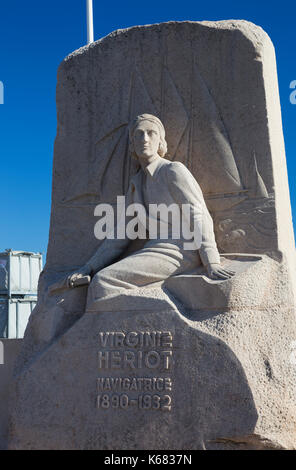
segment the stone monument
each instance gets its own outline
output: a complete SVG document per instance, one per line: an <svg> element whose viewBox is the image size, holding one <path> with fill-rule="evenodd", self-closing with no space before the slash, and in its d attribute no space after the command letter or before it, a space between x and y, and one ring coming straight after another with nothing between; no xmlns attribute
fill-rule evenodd
<svg viewBox="0 0 296 470"><path fill-rule="evenodd" d="M283 140L274 48L269 38L261 28L245 21L175 22L119 30L67 57L59 67L57 93L58 126L55 148L51 223L46 266L40 278L38 303L31 317L16 365L12 389L9 449L296 449L295 272L295 250ZM174 200L193 198L192 207L202 207L201 241L194 253L190 250L184 263L185 252L172 246L169 258L176 264L167 268L168 239L157 250L143 238L122 245L112 240L98 241L94 235L95 208L102 203L116 207L117 197L132 193L149 202L165 200L173 183L176 192L170 192ZM144 165L145 153L155 137L158 154ZM156 132L146 143L136 141L135 130ZM130 148L132 142L137 159L132 158ZM139 254L147 260L139 263Z"/></svg>

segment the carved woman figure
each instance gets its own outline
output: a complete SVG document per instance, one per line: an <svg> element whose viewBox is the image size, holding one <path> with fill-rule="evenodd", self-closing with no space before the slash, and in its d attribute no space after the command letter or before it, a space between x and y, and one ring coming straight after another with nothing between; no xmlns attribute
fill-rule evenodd
<svg viewBox="0 0 296 470"><path fill-rule="evenodd" d="M126 249L131 241L128 237L121 239L114 239L106 238L88 262L78 271L69 276L70 285L76 280L88 274L93 276L88 292L87 310L91 310L91 305L95 302L131 289L148 285L152 283L164 280L173 275L193 271L199 266L203 265L208 276L213 279L223 280L231 277L233 272L222 268L215 240L212 220L205 203L201 189L190 171L181 162L172 162L164 158L167 151L167 144L165 138L165 130L161 121L153 115L144 114L137 117L131 124L129 130L131 153L140 162L140 170L132 179L126 197L126 205L133 203L141 203L149 214L149 205L162 204L169 206L173 204L189 206L191 219L201 216L201 230L200 247L193 249L184 249L184 237L174 238L172 231L172 223L168 222L168 234L166 239L158 237L149 238L149 231L143 248L116 262L116 260Z"/></svg>

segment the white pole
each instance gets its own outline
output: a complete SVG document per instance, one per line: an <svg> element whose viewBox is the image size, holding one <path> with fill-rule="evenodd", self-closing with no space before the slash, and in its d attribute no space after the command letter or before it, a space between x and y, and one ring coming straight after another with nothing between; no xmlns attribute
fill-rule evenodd
<svg viewBox="0 0 296 470"><path fill-rule="evenodd" d="M87 22L87 43L89 44L93 42L94 40L94 36L93 17L93 4L92 0L86 0L86 4Z"/></svg>

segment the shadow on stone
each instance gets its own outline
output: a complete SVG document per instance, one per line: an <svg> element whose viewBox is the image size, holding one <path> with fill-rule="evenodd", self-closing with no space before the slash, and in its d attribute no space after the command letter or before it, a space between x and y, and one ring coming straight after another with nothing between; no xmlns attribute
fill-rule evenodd
<svg viewBox="0 0 296 470"><path fill-rule="evenodd" d="M220 438L230 438L252 434L256 425L257 415L251 391L241 364L228 346L221 340L192 327L189 322L176 311L171 309L160 314L153 312L146 313L128 312L86 314L18 376L15 384L16 400L12 419L10 449L202 449L208 447L210 442ZM114 396L128 396L129 403L128 407L118 405ZM108 395L108 407L98 407L98 396ZM166 379L167 390L153 389L153 383L161 387ZM113 379L114 389L110 391L106 378ZM116 332L123 334L123 343L116 341ZM162 334L171 341L162 344L160 340ZM150 396L143 409L143 396ZM127 379L121 387L117 379ZM171 410L164 409L171 399ZM99 351L104 359L100 364ZM128 351L128 360L123 360Z"/></svg>

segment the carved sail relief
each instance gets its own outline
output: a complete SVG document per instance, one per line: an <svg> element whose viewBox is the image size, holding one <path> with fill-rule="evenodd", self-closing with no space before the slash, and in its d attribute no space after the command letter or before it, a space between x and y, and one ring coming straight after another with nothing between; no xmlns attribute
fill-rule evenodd
<svg viewBox="0 0 296 470"><path fill-rule="evenodd" d="M106 134L96 142L96 168L94 174L98 179L92 183L97 185L97 190L101 199L105 201L115 199L118 194L124 194L127 190L131 173L134 173L135 162L131 161L128 149L128 125L130 121L140 114L147 112L153 114L157 114L157 112L147 90L142 77L136 65L131 76L128 91L128 98L125 104L126 106L125 111L124 122L119 124L116 129L110 132L106 130Z"/></svg>
<svg viewBox="0 0 296 470"><path fill-rule="evenodd" d="M190 116L186 109L182 98L167 67L165 65L163 68L162 78L161 109L160 117L166 128L166 134L168 146L168 153L174 161L176 154L180 155L180 150L182 155L186 156L186 153L188 149L188 145L185 138L183 138L190 121ZM179 148L182 144L182 150ZM183 161L179 157L178 160Z"/></svg>
<svg viewBox="0 0 296 470"><path fill-rule="evenodd" d="M196 177L203 191L206 196L222 196L226 193L239 193L244 191L227 132L220 114L208 89L195 64L193 70L191 98L191 110L186 108L172 77L165 65L162 72L163 81L162 86L161 109L160 113L156 110L153 101L148 92L138 67L134 68L131 79L129 97L127 101L126 116L126 122L96 142L96 154L97 158L95 174L100 176L100 184L97 188L102 199L109 199L113 196L108 194L108 169L110 173L113 192L115 179L118 183L118 192L124 193L126 191L131 171L128 153L128 140L127 123L137 115L145 112L160 115L166 125L170 158L184 163ZM117 171L112 171L112 160L117 167Z"/></svg>
<svg viewBox="0 0 296 470"><path fill-rule="evenodd" d="M191 94L190 103L185 103L185 99L178 90L177 85L167 66L164 64L161 73L160 87L158 91L160 99L150 95L139 67L135 65L129 79L123 82L117 96L110 103L110 112L95 138L93 157L89 163L90 169L87 185L83 194L79 185L79 193L73 197L80 201L94 203L93 198L89 199L89 194L97 194L97 201L113 202L118 194L125 194L131 176L135 171L137 164L130 157L128 150L128 123L139 114L150 113L159 116L164 123L167 131L168 148L169 152L168 158L182 162L189 168L199 183L206 198L216 200L210 204L213 208L227 205L224 195L228 194L228 206L235 204L246 197L245 190L242 184L229 138L222 118L211 94L196 65L193 64L190 80L188 84L191 88ZM118 99L122 103L118 107Z"/></svg>
<svg viewBox="0 0 296 470"><path fill-rule="evenodd" d="M186 164L191 171L196 177L205 195L231 193L236 193L244 190L227 133L221 117L213 99L195 64L193 68L191 99L191 109L189 113L189 121L185 131L174 156L174 159L179 160Z"/></svg>

